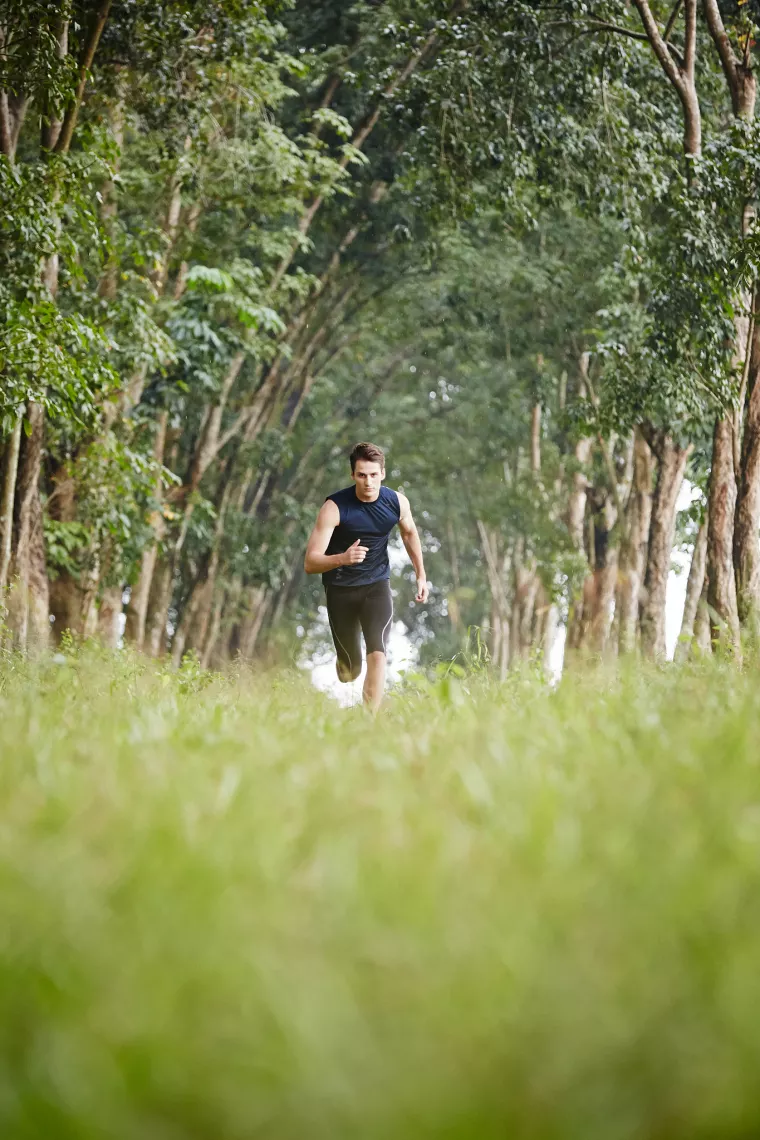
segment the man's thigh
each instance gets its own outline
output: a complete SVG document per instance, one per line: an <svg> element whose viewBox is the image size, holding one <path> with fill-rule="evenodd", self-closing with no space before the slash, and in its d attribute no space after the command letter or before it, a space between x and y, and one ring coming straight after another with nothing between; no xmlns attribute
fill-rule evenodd
<svg viewBox="0 0 760 1140"><path fill-rule="evenodd" d="M360 670L362 661L360 607L359 600L351 587L328 587L326 594L326 603L329 622L334 644L339 661L346 670L352 672Z"/></svg>
<svg viewBox="0 0 760 1140"><path fill-rule="evenodd" d="M368 587L361 608L361 627L365 642L367 653L378 652L386 652L387 641L393 617L393 603L389 580L385 579Z"/></svg>

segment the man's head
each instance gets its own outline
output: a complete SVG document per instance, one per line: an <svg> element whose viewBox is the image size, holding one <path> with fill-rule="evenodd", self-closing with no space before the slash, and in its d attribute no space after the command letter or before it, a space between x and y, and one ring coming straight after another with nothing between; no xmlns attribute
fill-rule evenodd
<svg viewBox="0 0 760 1140"><path fill-rule="evenodd" d="M367 501L374 500L379 494L381 484L385 476L385 458L382 449L372 443L362 442L355 445L350 454L352 477L356 484L358 497Z"/></svg>

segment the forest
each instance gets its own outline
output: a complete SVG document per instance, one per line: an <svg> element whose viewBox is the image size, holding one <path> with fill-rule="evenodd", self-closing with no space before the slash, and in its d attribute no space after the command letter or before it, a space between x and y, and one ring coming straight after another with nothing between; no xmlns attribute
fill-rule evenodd
<svg viewBox="0 0 760 1140"><path fill-rule="evenodd" d="M760 909L760 544L760 131L756 103L760 0L0 0L0 1136L15 1140L754 1140L760 1133ZM337 682L329 613L309 537L327 496L350 485L349 452L364 440L387 455L385 502L409 498L424 556L423 590L402 513L390 563L396 638L407 655L383 698L387 623L371 656L377 703ZM322 669L347 700L319 691Z"/></svg>
<svg viewBox="0 0 760 1140"><path fill-rule="evenodd" d="M754 320L756 143L755 3L550 3L501 0L402 3L74 2L3 0L0 40L2 474L0 572L6 637L21 652L92 636L179 663L190 652L204 665L292 658L296 624L308 629L320 604L319 586L301 573L305 538L324 495L348 481L347 453L355 439L374 439L389 453L388 485L408 492L421 526L433 587L429 605L402 616L423 661L449 660L478 638L498 674L548 653L562 627L568 654L663 656L666 587L674 546L692 557L679 652L740 656L760 603L760 332ZM684 478L699 491L687 512L675 509Z"/></svg>

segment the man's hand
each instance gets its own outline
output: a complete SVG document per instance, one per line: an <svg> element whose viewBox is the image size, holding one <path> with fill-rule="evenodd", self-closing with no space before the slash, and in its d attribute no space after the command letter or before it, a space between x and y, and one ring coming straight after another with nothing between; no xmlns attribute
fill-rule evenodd
<svg viewBox="0 0 760 1140"><path fill-rule="evenodd" d="M363 562L365 558L369 548L360 545L362 539L358 539L343 553L344 565L353 565Z"/></svg>
<svg viewBox="0 0 760 1140"><path fill-rule="evenodd" d="M421 603L427 602L429 594L429 585L426 579L423 561L422 547L417 529L412 517L408 499L401 492L397 492L398 496L400 509L399 528L403 543L413 565L417 582L416 602Z"/></svg>

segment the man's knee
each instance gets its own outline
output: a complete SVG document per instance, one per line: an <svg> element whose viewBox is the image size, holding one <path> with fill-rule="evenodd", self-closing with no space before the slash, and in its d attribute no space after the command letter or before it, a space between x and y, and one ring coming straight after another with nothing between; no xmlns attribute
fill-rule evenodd
<svg viewBox="0 0 760 1140"><path fill-rule="evenodd" d="M359 677L361 670L361 665L348 667L337 661L336 668L338 678L341 683L348 683L354 681Z"/></svg>

